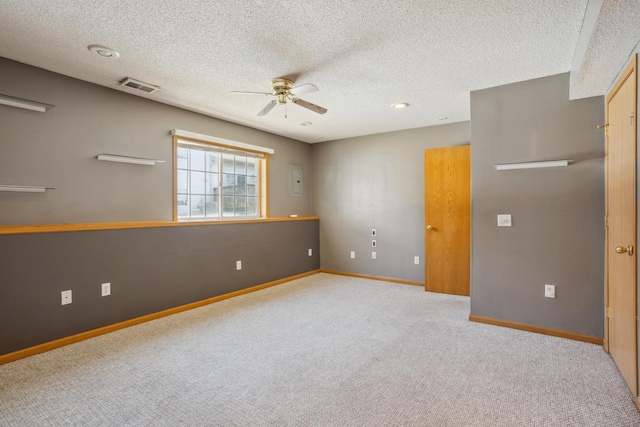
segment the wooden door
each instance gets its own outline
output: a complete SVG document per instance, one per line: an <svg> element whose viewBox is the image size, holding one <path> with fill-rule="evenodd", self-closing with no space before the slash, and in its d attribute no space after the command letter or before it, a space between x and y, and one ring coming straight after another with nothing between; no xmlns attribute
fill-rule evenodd
<svg viewBox="0 0 640 427"><path fill-rule="evenodd" d="M636 109L637 103L636 92L636 58L625 70L606 100L608 128L606 156L606 206L607 214L606 253L607 270L606 291L607 314L605 347L610 353L634 395L638 397L637 378L637 334L636 317L637 313L636 282L636 174Z"/></svg>
<svg viewBox="0 0 640 427"><path fill-rule="evenodd" d="M425 150L425 291L469 296L470 292L470 146L460 146Z"/></svg>

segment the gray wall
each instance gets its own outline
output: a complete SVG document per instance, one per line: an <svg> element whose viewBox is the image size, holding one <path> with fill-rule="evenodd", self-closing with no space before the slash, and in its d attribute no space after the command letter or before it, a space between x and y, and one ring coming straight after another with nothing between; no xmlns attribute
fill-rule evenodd
<svg viewBox="0 0 640 427"><path fill-rule="evenodd" d="M604 249L604 134L595 127L604 121L603 96L569 102L569 74L554 76L472 92L471 97L472 190L473 209L471 314L595 336L603 337ZM563 158L575 159L573 163L565 168L510 171L495 171L495 163L532 161ZM513 227L497 227L496 214L512 214ZM544 284L556 284L556 299L544 298Z"/></svg>
<svg viewBox="0 0 640 427"><path fill-rule="evenodd" d="M2 328L0 343L0 355L71 335L193 302L318 269L319 259L318 219L278 222L74 232L0 236L0 280L2 295L0 299L0 324ZM73 304L62 306L60 293L65 290L73 290ZM101 283L111 282L111 296L101 297ZM236 260L242 260L242 270L236 270ZM308 257L308 249L312 249L314 256Z"/></svg>
<svg viewBox="0 0 640 427"><path fill-rule="evenodd" d="M272 217L312 214L312 192L310 187L305 188L303 197L289 197L288 192L288 168L290 164L301 165L307 178L312 174L311 147L307 144L208 117L0 58L0 93L55 104L54 108L43 114L0 105L0 184L43 185L57 188L44 194L0 193L0 225L8 225L171 220L173 212L172 143L168 130L177 128L276 149L269 163L269 198ZM143 315L313 270L319 269L319 226L317 220L98 231L5 235L0 236L0 322L2 326L0 350L2 354ZM151 167L97 161L95 157L99 152L165 159L167 163ZM60 291L73 290L73 304L65 306L60 305ZM112 296L100 298L100 285L104 282L112 282ZM243 270L235 271L235 260L243 260ZM308 249L313 249L313 257L307 255Z"/></svg>
<svg viewBox="0 0 640 427"><path fill-rule="evenodd" d="M270 158L269 181L270 211L271 217L312 214L312 194L310 186L305 187L303 197L289 197L288 192L288 165L293 164L303 166L305 177L311 176L311 147L307 144L191 112L5 59L0 57L0 93L56 105L44 114L0 105L1 152L0 159L0 184L29 185L43 185L57 188L44 194L23 194L0 193L0 225L166 220L173 220L172 140L168 130L176 128L276 149ZM94 157L100 152L162 159L168 162L153 167L98 161Z"/></svg>
<svg viewBox="0 0 640 427"><path fill-rule="evenodd" d="M314 210L322 219L320 227L321 253L321 268L330 270L412 281L424 282L424 149L469 144L469 122L458 123L380 134L322 143L313 146L313 178ZM377 260L371 259L371 228L377 229ZM420 256L420 265L413 265L414 256ZM350 259L350 251L356 251L356 259Z"/></svg>

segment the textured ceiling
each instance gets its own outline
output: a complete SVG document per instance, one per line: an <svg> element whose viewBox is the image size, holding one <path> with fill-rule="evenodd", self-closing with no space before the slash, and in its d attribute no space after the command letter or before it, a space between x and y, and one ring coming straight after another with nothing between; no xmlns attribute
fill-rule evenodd
<svg viewBox="0 0 640 427"><path fill-rule="evenodd" d="M579 71L575 77L575 83L571 89L571 99L580 98L605 94L611 84L615 79L619 71L625 66L629 59L629 54L633 51L636 44L640 39L640 0L610 0L603 2L596 25L591 35L583 62Z"/></svg>
<svg viewBox="0 0 640 427"><path fill-rule="evenodd" d="M411 0L369 1L220 0L216 1L142 0L131 2L108 0L0 0L0 56L144 97L310 143L363 135L469 120L469 91L570 71L588 0ZM296 105L281 106L265 117L255 116L268 102L268 97L231 95L230 90L269 92L271 78L288 77L300 84L313 83L321 90L300 97L330 110L322 116ZM160 90L152 94L141 94L118 85L126 76L159 86ZM105 59L86 49L91 44L105 45L121 53L118 59ZM404 110L390 109L391 103L408 102L412 106ZM311 126L299 126L302 121L312 122ZM591 76L585 75L583 86Z"/></svg>

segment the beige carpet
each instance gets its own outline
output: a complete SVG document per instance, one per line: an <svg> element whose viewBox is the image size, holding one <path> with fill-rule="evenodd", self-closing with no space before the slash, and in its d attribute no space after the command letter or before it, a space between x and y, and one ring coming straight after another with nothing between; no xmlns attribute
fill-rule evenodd
<svg viewBox="0 0 640 427"><path fill-rule="evenodd" d="M469 322L469 299L462 297L425 293L420 287L320 274L92 339L0 367L0 426L581 426L640 426L640 417L632 398L611 359L600 346Z"/></svg>

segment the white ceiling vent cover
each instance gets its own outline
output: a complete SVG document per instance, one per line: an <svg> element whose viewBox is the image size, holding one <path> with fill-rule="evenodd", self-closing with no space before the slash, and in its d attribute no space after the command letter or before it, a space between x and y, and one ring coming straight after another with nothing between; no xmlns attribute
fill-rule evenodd
<svg viewBox="0 0 640 427"><path fill-rule="evenodd" d="M121 86L123 86L142 91L148 93L152 93L158 90L159 87L130 78L127 78L121 82Z"/></svg>

